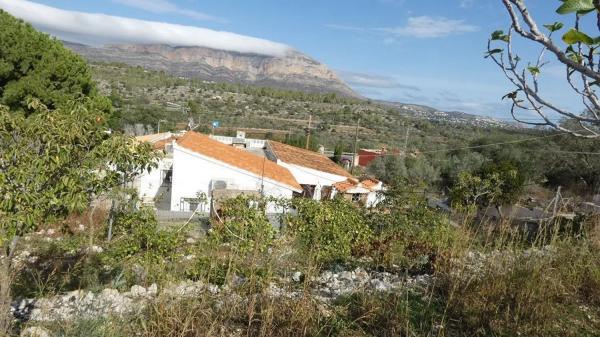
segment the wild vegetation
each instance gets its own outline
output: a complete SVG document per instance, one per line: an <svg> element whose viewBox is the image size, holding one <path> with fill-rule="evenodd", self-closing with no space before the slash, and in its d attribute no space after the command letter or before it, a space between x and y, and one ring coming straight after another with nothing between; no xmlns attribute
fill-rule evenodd
<svg viewBox="0 0 600 337"><path fill-rule="evenodd" d="M109 85L112 105L92 88L68 85L69 77L54 76L66 72L87 79L88 70L80 59L61 48L57 42L1 12L2 27L27 41L6 39L0 53L0 94L17 84L25 90L18 101L3 101L0 112L0 245L2 249L0 283L0 334L17 335L22 332L66 336L540 336L596 336L600 330L600 218L590 215L542 220L534 226L514 226L506 218L488 222L474 216L476 210L490 206L498 208L519 198L528 184L565 185L575 192L591 193L598 185L597 143L542 130L480 129L464 125L454 127L399 116L374 104L347 100L330 95L312 95L189 81L139 69L113 65L93 66L104 92ZM133 122L148 126L163 118L173 123L187 117L187 112L170 116L155 103L177 92L198 121L227 117L226 112L234 112L231 122L256 117L257 127L264 107L268 116L289 115L276 123L296 125L290 117L299 112L302 120L309 112L330 124L351 123L356 111L373 131L374 142L385 141L392 147L403 143L402 122L416 133L405 154L383 157L367 169L388 182L383 201L372 209L362 209L341 198L319 203L301 198L290 201L240 197L224 202L222 213L205 234L196 235L197 222L165 226L156 220L153 210L141 207L134 194L126 188L133 175L152 166L155 152L118 131ZM43 63L28 62L30 69L7 56L25 47L24 55L42 55L39 45L50 46L71 61L54 70ZM446 190L457 210L450 214L429 207L424 191L427 186ZM60 94L30 91L26 86L38 83L14 73L24 69ZM347 137L324 127L314 135L339 147ZM271 202L287 209L275 229L264 210ZM564 210L556 200L555 213ZM114 76L110 83L101 76ZM153 100L135 103L147 96Z"/></svg>

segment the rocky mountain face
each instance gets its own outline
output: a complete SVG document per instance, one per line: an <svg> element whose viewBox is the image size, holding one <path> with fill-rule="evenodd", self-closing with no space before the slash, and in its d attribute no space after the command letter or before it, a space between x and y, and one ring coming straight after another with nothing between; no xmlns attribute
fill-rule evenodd
<svg viewBox="0 0 600 337"><path fill-rule="evenodd" d="M212 49L201 47L173 47L165 45L151 45L129 44L109 45L101 47L95 47L65 42L66 46L91 61L102 62L117 62L135 66L141 66L148 69L164 71L174 75L189 78L197 78L209 81L249 84L270 87L323 93L332 92L346 96L359 97L337 75L323 64L297 51L291 51L284 57L277 57L255 54L246 54Z"/></svg>

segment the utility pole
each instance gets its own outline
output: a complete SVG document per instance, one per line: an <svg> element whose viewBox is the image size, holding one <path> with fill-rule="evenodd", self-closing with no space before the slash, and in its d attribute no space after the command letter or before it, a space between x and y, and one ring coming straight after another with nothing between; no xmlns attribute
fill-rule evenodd
<svg viewBox="0 0 600 337"><path fill-rule="evenodd" d="M355 133L355 137L353 149L353 159L351 167L351 175L355 174L354 173L354 169L357 157L357 153L358 137L360 122L360 117L358 117L356 127Z"/></svg>
<svg viewBox="0 0 600 337"><path fill-rule="evenodd" d="M309 115L308 127L306 132L307 132L306 142L306 146L304 147L308 150L309 149L310 139L311 129L312 115Z"/></svg>

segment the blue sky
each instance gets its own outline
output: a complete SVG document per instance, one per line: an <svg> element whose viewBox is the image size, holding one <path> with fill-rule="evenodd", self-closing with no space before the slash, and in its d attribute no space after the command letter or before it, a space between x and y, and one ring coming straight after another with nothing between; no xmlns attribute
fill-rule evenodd
<svg viewBox="0 0 600 337"><path fill-rule="evenodd" d="M509 21L500 0L245 0L88 0L84 1L60 0L34 0L38 3L63 9L195 26L247 35L288 45L317 59L336 71L358 92L372 98L428 105L444 110L457 110L510 120L508 105L499 99L512 89L496 67L483 57L488 36L496 29L507 29ZM560 67L551 63L543 74L544 92L562 106L580 109L575 97L568 94L561 80ZM549 23L561 19L553 13L559 1L529 0L528 5L540 23ZM517 44L525 56L532 55L537 49L525 44Z"/></svg>

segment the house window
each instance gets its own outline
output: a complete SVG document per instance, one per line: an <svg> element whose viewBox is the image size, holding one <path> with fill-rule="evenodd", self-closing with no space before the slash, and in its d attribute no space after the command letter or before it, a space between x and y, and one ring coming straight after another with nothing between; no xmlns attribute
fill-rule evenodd
<svg viewBox="0 0 600 337"><path fill-rule="evenodd" d="M360 201L361 199L361 194L357 193L353 193L355 194L352 194L352 198L351 200L356 203Z"/></svg>

